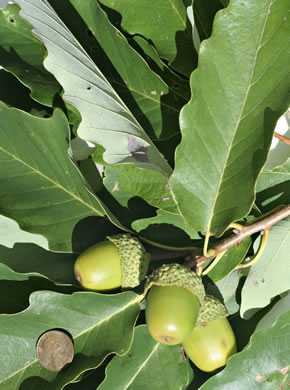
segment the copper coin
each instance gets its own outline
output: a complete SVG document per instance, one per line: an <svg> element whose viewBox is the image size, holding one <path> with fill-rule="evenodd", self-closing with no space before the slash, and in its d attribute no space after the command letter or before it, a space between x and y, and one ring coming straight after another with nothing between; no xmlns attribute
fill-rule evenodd
<svg viewBox="0 0 290 390"><path fill-rule="evenodd" d="M72 341L70 337L64 332L56 330L52 330L44 333L38 340L36 350L38 359L41 365L50 371L55 372L61 371L67 365L72 362L74 355L74 349Z"/></svg>

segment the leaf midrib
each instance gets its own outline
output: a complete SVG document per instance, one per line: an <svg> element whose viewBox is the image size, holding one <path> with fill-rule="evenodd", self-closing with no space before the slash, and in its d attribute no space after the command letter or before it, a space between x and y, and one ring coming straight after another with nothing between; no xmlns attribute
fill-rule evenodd
<svg viewBox="0 0 290 390"><path fill-rule="evenodd" d="M124 389L129 389L129 387L133 382L138 375L143 369L144 367L147 363L151 357L159 347L160 345L161 344L157 343L156 344L149 355L147 357L139 367L136 371L135 375L133 375L133 376L129 382L125 385Z"/></svg>
<svg viewBox="0 0 290 390"><path fill-rule="evenodd" d="M221 186L223 182L223 178L228 164L229 157L231 153L233 143L242 118L247 99L251 89L253 76L254 75L254 71L256 67L257 57L261 46L261 42L263 37L266 25L269 15L269 11L271 7L273 2L269 0L269 5L266 12L265 19L261 33L260 38L258 42L254 62L253 60L253 65L250 77L249 76L248 84L243 103L241 107L239 116L236 122L236 124L230 144L227 153L225 161L223 165L222 174L220 175L220 179L218 184L216 193L212 208L211 209L211 214L209 218L208 228L208 232L211 233L209 228L211 225L215 211L216 205L219 195Z"/></svg>
<svg viewBox="0 0 290 390"><path fill-rule="evenodd" d="M99 326L104 322L109 321L107 320L125 310L132 305L132 306L139 302L140 303L144 297L141 295L139 296L138 296L133 300L126 304L128 305L123 306L119 309L97 323L89 327L84 331L80 332L78 335L74 336L74 340L75 339L88 332L90 333L94 328ZM24 372L26 369L32 366L38 362L38 359L34 359L34 360L30 362L25 366L14 372L9 376L5 378L0 383L0 384L4 382L13 377L22 371ZM14 314L18 316L19 313ZM26 309L29 310L30 306ZM75 379L79 374L74 378Z"/></svg>
<svg viewBox="0 0 290 390"><path fill-rule="evenodd" d="M11 157L15 160L29 169L34 173L37 174L46 180L50 183L51 183L57 188L63 191L73 198L75 200L86 206L87 208L91 210L95 213L100 216L104 216L99 211L90 204L89 204L75 194L71 192L57 182L45 175L40 171L36 169L21 159L4 149L0 145L0 151L1 151Z"/></svg>
<svg viewBox="0 0 290 390"><path fill-rule="evenodd" d="M188 28L186 28L186 23L180 14L175 5L176 4L173 4L172 0L169 0L169 1L171 5L172 9L174 9L180 20L182 25L184 26L186 32L190 39L191 41L191 34L188 30Z"/></svg>
<svg viewBox="0 0 290 390"><path fill-rule="evenodd" d="M43 24L55 34L56 33L60 36L60 40L57 44L58 49L63 50L67 55L68 51L63 48L63 41L67 42L70 48L71 44L93 67L88 66L85 61L85 65L82 61L80 66L84 66L88 71L92 73L94 77L98 79L108 87L110 91L114 96L114 103L124 109L131 119L125 118L129 122L130 122L137 127L140 133L138 136L148 143L154 152L154 157L158 163L154 163L157 169L156 170L162 173L166 177L170 176L172 172L172 169L169 165L153 142L122 99L120 97L104 75L94 62L86 51L61 20L59 17L57 20L57 28L55 31L52 25L45 23L33 14L33 15L27 14L27 10L21 9L20 16L21 14L26 21L28 18L30 25L32 20L36 21L39 24ZM55 21L49 12L51 11L48 6L41 1L41 5L47 8L43 9L27 0L26 0L31 7L44 14L47 19L55 23ZM44 36L41 30L37 27L33 26L33 32L43 43L48 41L50 44L55 45L55 43L48 35ZM49 61L52 66L59 66L59 64L53 64L51 50L49 50L47 56L44 61L44 65ZM64 87L64 92L63 97L65 100L68 95L67 88ZM69 51L69 55L80 62L80 58L73 55ZM62 32L70 33L71 39L67 38ZM81 129L84 124L84 118L80 124L79 129ZM75 76L85 81L87 81L78 74ZM72 104L78 109L78 105L67 100ZM105 91L106 95L111 98L111 95ZM71 68L68 72L73 74ZM101 88L97 85L95 85L97 89Z"/></svg>

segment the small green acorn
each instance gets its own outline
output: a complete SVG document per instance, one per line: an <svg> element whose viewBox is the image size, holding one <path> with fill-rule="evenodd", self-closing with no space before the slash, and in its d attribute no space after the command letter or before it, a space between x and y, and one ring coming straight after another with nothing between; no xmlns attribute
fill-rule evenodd
<svg viewBox="0 0 290 390"><path fill-rule="evenodd" d="M133 288L139 285L146 275L150 259L150 254L146 252L143 246L139 240L129 234L117 234L119 235L108 236L106 240L92 246L80 254L77 259L74 266L74 270L76 278L83 287L90 290L99 291L108 291L122 287L125 288Z"/></svg>
<svg viewBox="0 0 290 390"><path fill-rule="evenodd" d="M145 293L150 289L146 301L146 308L145 313L148 330L152 337L161 344L172 345L180 344L184 339L190 335L197 320L200 307L203 301L205 293L201 279L197 274L177 263L164 265L153 272L148 279L145 288Z"/></svg>
<svg viewBox="0 0 290 390"><path fill-rule="evenodd" d="M224 306L216 297L206 295L203 306L202 306L196 325L189 336L182 342L182 344L186 353L194 364L201 370L207 372L211 372L226 365L228 358L237 351L235 336L231 327L226 317L227 316L227 312Z"/></svg>

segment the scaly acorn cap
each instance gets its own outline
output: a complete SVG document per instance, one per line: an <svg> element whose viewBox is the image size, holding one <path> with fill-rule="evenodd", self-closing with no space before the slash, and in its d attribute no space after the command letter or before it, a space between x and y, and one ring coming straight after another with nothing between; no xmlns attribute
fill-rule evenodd
<svg viewBox="0 0 290 390"><path fill-rule="evenodd" d="M153 285L162 286L178 286L186 288L190 292L198 297L201 305L202 305L205 297L205 292L201 277L188 268L185 267L178 263L174 263L170 264L164 264L159 268L154 270L152 274L148 278L145 285L145 295Z"/></svg>
<svg viewBox="0 0 290 390"><path fill-rule="evenodd" d="M218 298L215 297L210 295L206 295L204 301L204 302L200 309L199 314L196 325L194 326L198 327L203 326L209 322L218 319L227 317L228 314L226 309L224 305L220 302Z"/></svg>
<svg viewBox="0 0 290 390"><path fill-rule="evenodd" d="M133 288L139 285L145 277L147 273L150 260L150 254L146 252L146 251L141 243L138 238L134 237L129 234L118 234L106 237L117 247L121 260L121 268L122 288Z"/></svg>

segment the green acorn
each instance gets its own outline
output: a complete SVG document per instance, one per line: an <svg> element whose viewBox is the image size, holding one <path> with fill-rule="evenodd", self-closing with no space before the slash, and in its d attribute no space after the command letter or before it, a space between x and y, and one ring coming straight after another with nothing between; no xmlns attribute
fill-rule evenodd
<svg viewBox="0 0 290 390"><path fill-rule="evenodd" d="M75 263L74 270L76 278L83 287L90 290L99 291L107 291L119 288L133 288L139 285L146 275L150 259L150 254L146 252L143 246L139 240L129 234L117 234L119 235L108 236L106 241L103 241L92 246L79 255Z"/></svg>
<svg viewBox="0 0 290 390"><path fill-rule="evenodd" d="M224 366L227 362L228 358L237 351L235 336L231 327L226 317L227 313L226 309L222 303L215 297L206 295L204 303L200 311L196 325L190 335L182 343L186 353L195 365L201 370L207 372L215 371L217 369Z"/></svg>
<svg viewBox="0 0 290 390"><path fill-rule="evenodd" d="M184 339L190 335L197 320L200 307L203 302L205 293L201 279L197 274L177 263L164 265L154 271L148 278L145 288L145 294L150 288L146 301L146 308L145 312L146 320L149 332L154 339L162 344L171 345L180 344Z"/></svg>

